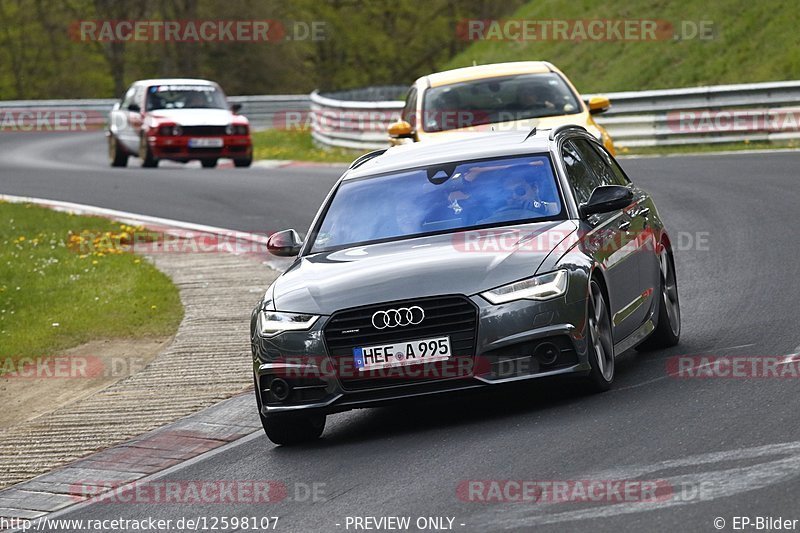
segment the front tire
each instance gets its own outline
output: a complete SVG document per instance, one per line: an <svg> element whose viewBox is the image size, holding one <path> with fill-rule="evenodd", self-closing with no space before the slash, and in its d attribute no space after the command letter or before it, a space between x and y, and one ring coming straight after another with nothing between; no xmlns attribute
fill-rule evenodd
<svg viewBox="0 0 800 533"><path fill-rule="evenodd" d="M597 280L591 279L589 286L589 295L587 325L589 346L588 351L589 362L591 369L585 380L587 387L594 392L603 392L609 390L613 383L615 371L615 364L614 349L610 317L603 288Z"/></svg>
<svg viewBox="0 0 800 533"><path fill-rule="evenodd" d="M213 168L217 166L218 160L216 159L204 159L200 161L203 168Z"/></svg>
<svg viewBox="0 0 800 533"><path fill-rule="evenodd" d="M108 142L110 166L115 167L126 167L128 162L129 155L121 148L115 136L110 133Z"/></svg>
<svg viewBox="0 0 800 533"><path fill-rule="evenodd" d="M667 247L662 245L659 254L660 276L660 294L658 314L656 328L648 339L640 345L639 349L646 350L671 347L677 345L680 338L681 326L680 307L678 295L676 274L672 255Z"/></svg>
<svg viewBox="0 0 800 533"><path fill-rule="evenodd" d="M142 137L140 143L140 153L139 155L142 161L142 167L147 168L153 168L157 167L158 163L158 159L154 158L151 150L149 145L146 141L144 137Z"/></svg>

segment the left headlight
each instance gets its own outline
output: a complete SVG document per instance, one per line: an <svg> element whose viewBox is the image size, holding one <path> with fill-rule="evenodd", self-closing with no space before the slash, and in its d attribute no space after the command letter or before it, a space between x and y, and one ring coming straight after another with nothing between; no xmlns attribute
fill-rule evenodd
<svg viewBox="0 0 800 533"><path fill-rule="evenodd" d="M484 298L495 305L521 299L544 301L564 295L567 288L568 273L565 269L553 272L522 280L506 285L481 293Z"/></svg>
<svg viewBox="0 0 800 533"><path fill-rule="evenodd" d="M229 124L226 128L226 134L231 135L248 135L248 126L241 124Z"/></svg>
<svg viewBox="0 0 800 533"><path fill-rule="evenodd" d="M316 315L278 312L266 310L262 310L259 312L257 328L260 334L265 337L271 337L276 335L285 331L297 331L308 330L316 321L320 317Z"/></svg>

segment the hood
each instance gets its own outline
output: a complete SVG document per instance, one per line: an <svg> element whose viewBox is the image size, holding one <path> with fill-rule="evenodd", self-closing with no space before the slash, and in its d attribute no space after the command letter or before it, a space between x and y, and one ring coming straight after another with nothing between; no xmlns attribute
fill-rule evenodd
<svg viewBox="0 0 800 533"><path fill-rule="evenodd" d="M160 120L168 120L176 123L182 126L225 126L234 122L234 117L238 118L237 122L242 122L242 117L238 115L234 115L228 109L191 109L165 109L148 112L149 117Z"/></svg>
<svg viewBox="0 0 800 533"><path fill-rule="evenodd" d="M578 227L573 221L554 221L478 230L417 238L310 255L299 259L273 284L273 298L278 311L328 315L338 310L376 303L445 294L460 294L471 295L534 275L552 249Z"/></svg>
<svg viewBox="0 0 800 533"><path fill-rule="evenodd" d="M534 127L541 129L551 129L563 125L576 124L590 129L593 125L588 112L584 111L573 114L534 118L512 121L500 122L436 132L417 131L420 141L448 141L463 138L467 138L475 133L484 133L492 131L523 131L528 132Z"/></svg>

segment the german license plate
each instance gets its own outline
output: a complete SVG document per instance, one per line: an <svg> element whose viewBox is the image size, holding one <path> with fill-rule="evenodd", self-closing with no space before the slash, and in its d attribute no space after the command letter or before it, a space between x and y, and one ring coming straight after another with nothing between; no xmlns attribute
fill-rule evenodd
<svg viewBox="0 0 800 533"><path fill-rule="evenodd" d="M390 367L411 365L445 360L451 357L450 339L448 336L393 343L353 348L353 354L356 368L362 371L366 371Z"/></svg>
<svg viewBox="0 0 800 533"><path fill-rule="evenodd" d="M190 138L188 142L189 147L196 148L216 148L221 147L225 144L222 138Z"/></svg>

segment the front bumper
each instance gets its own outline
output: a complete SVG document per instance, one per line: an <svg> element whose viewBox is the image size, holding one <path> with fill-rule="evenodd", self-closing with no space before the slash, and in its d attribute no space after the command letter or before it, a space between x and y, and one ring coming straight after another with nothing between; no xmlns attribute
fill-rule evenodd
<svg viewBox="0 0 800 533"><path fill-rule="evenodd" d="M217 158L248 159L252 157L252 141L250 135L227 135L213 136L213 139L222 139L222 147L190 147L190 139L205 138L187 135L179 136L149 135L147 141L154 158L159 159L190 160L194 159Z"/></svg>
<svg viewBox="0 0 800 533"><path fill-rule="evenodd" d="M341 357L332 357L326 341L325 328L332 317L323 317L308 331L283 333L271 338L261 338L253 328L252 341L254 372L258 403L262 416L271 416L296 412L328 414L358 408L376 406L403 400L463 391L525 380L572 374L585 374L590 370L584 325L587 307L585 297L570 302L566 296L545 302L522 300L494 306L477 295L468 299L476 307L477 325L472 353L449 366L428 364L391 368L381 380L368 382L367 386L354 387L347 372L360 372ZM547 344L551 351L536 352ZM548 354L548 358L538 357L543 353Z"/></svg>

